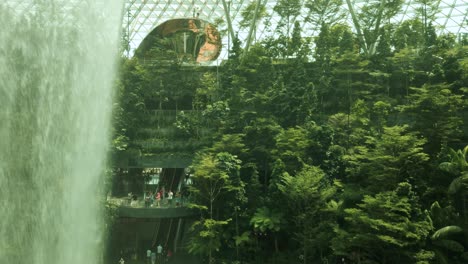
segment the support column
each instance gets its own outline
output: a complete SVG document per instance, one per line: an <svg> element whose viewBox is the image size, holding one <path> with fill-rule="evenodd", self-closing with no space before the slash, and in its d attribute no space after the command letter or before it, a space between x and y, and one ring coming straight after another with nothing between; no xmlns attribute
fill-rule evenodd
<svg viewBox="0 0 468 264"><path fill-rule="evenodd" d="M225 12L226 18L228 25L228 29L230 36L231 34L231 39L234 40L235 38L234 32L232 26L231 18L230 16L229 7L227 5L226 0L222 0L223 6Z"/></svg>
<svg viewBox="0 0 468 264"><path fill-rule="evenodd" d="M357 32L358 37L360 41L361 46L363 49L365 54L368 55L368 48L364 37L362 33L358 18L357 17L352 4L350 1L351 0L346 0L347 5L353 21L355 28Z"/></svg>
<svg viewBox="0 0 468 264"><path fill-rule="evenodd" d="M260 7L262 4L262 0L257 0L256 6L253 19L251 23L250 29L248 34L245 49L245 51L248 52L251 42L252 35L255 27L256 27L256 22L260 8Z"/></svg>
<svg viewBox="0 0 468 264"><path fill-rule="evenodd" d="M172 219L171 217L170 222L166 238L166 241L164 245L166 246L168 244L170 235L171 235L171 231L172 227L173 217Z"/></svg>
<svg viewBox="0 0 468 264"><path fill-rule="evenodd" d="M174 240L174 254L177 250L177 246L180 236L180 231L182 224L183 219L181 218L179 218L176 234Z"/></svg>

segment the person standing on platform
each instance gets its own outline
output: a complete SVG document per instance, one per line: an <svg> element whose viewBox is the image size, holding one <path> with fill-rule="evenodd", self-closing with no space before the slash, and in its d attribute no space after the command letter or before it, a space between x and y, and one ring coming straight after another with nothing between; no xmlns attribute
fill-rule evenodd
<svg viewBox="0 0 468 264"><path fill-rule="evenodd" d="M150 191L149 194L149 201L150 207L152 207L154 203L154 199L155 199L153 192Z"/></svg>
<svg viewBox="0 0 468 264"><path fill-rule="evenodd" d="M150 264L151 256L152 252L149 248L146 253L147 259L146 263L149 264Z"/></svg>
<svg viewBox="0 0 468 264"><path fill-rule="evenodd" d="M181 195L180 191L177 191L175 195L175 201L176 207L182 206L181 205Z"/></svg>
<svg viewBox="0 0 468 264"><path fill-rule="evenodd" d="M169 207L173 207L172 206L173 193L170 189L168 193L168 197L167 200L168 198L168 203Z"/></svg>
<svg viewBox="0 0 468 264"><path fill-rule="evenodd" d="M128 205L131 205L133 195L132 192L129 192L127 197Z"/></svg>
<svg viewBox="0 0 468 264"><path fill-rule="evenodd" d="M160 243L157 248L158 261L161 262L162 262L163 258L162 257L162 252L163 248Z"/></svg>
<svg viewBox="0 0 468 264"><path fill-rule="evenodd" d="M161 193L159 190L156 194L156 204L159 209L161 202Z"/></svg>
<svg viewBox="0 0 468 264"><path fill-rule="evenodd" d="M149 207L150 205L150 194L151 193L147 192L144 194L144 200L145 208Z"/></svg>
<svg viewBox="0 0 468 264"><path fill-rule="evenodd" d="M156 254L157 253L153 252L151 254L151 264L155 264L156 262Z"/></svg>

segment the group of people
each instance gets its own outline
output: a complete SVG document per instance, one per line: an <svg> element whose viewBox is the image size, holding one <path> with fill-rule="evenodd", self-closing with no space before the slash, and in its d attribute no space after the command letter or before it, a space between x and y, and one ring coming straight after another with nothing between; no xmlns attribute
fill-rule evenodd
<svg viewBox="0 0 468 264"><path fill-rule="evenodd" d="M171 260L173 252L165 246L164 248L163 248L160 243L156 248L156 252L155 252L150 249L148 249L146 253L147 259L147 264L156 264L167 263Z"/></svg>
<svg viewBox="0 0 468 264"><path fill-rule="evenodd" d="M160 243L155 249L153 252L150 248L146 252L146 264L158 264L169 263L172 258L173 254L173 253L167 246L163 247ZM118 262L118 264L125 264L125 260L122 256Z"/></svg>
<svg viewBox="0 0 468 264"><path fill-rule="evenodd" d="M164 187L159 190L157 190L154 194L153 192L149 192L145 193L145 207L152 207L155 203L157 208L158 207L162 207L160 206L166 204L170 207L174 206L173 205L173 200L175 200L175 205L179 207L182 203L182 196L181 192L177 191L177 192L174 199L174 193L170 189L166 194Z"/></svg>

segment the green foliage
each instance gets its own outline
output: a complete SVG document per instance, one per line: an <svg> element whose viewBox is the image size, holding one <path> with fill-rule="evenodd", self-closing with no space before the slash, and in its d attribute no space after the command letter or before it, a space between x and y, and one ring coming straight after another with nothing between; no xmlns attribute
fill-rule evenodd
<svg viewBox="0 0 468 264"><path fill-rule="evenodd" d="M337 189L331 188L329 189L328 185L325 181L325 174L319 167L307 166L302 169L297 175L291 176L287 173L282 174L282 182L278 186L279 189L291 203L294 209L305 210L309 209L313 206L320 206L320 203L324 204L333 196Z"/></svg>
<svg viewBox="0 0 468 264"><path fill-rule="evenodd" d="M385 127L382 135L378 137L368 137L365 145L354 148L344 158L349 162L348 171L350 178L352 182L360 181L362 186L372 192L376 192L386 190L390 190L396 188L399 182L410 180L418 182L420 173L423 171L425 162L428 161L428 155L423 152L422 145L426 142L414 133L407 132L408 126L395 126L393 127Z"/></svg>
<svg viewBox="0 0 468 264"><path fill-rule="evenodd" d="M468 145L462 150L458 150L456 151L452 149L449 149L449 154L451 161L445 162L441 162L443 163L439 164L439 168L444 171L448 172L454 175L459 175L467 171L468 171Z"/></svg>
<svg viewBox="0 0 468 264"><path fill-rule="evenodd" d="M423 31L423 32L427 32L427 29L432 22L435 18L435 16L439 10L439 6L440 2L437 0L417 0L414 2L422 4L421 5L421 7L417 9L418 12L421 16L424 24Z"/></svg>
<svg viewBox="0 0 468 264"><path fill-rule="evenodd" d="M343 4L343 0L306 0L303 6L309 9L309 15L306 19L306 21L309 21L314 24L320 26L324 24L332 25L337 21L343 18L343 12L341 8Z"/></svg>
<svg viewBox="0 0 468 264"><path fill-rule="evenodd" d="M239 24L241 28L245 28L249 27L252 23L257 24L262 19L268 15L267 11L265 6L263 5L260 6L259 9L257 16L257 21L253 21L257 2L255 1L251 1L241 12L242 18L243 18Z"/></svg>
<svg viewBox="0 0 468 264"><path fill-rule="evenodd" d="M403 1L366 1L358 11L348 6L353 18L353 28L342 20L342 0L279 1L274 9L281 17L277 34L251 45L248 51L242 50L240 41L234 38L229 60L218 67L185 68L157 49L146 51L163 60L160 64L136 59L123 60L115 91L119 102L114 107L113 150L145 154L171 155L176 152L193 157L192 207L199 209L203 218L195 224L191 252L218 260L232 258L241 263L279 263L280 259L295 263L299 254L303 263L327 262L334 263L344 258L347 263L464 263L467 255L468 190L466 148L461 150L449 149L466 140L466 112L468 85L468 47L449 34L439 36L431 23L434 1L418 1L419 17L394 25L388 22L400 9ZM256 1L243 10L244 26L251 22ZM313 39L303 35L302 28L315 27L320 33ZM298 15L302 5L311 12L303 21ZM262 5L257 23L265 14ZM126 181L139 174L133 171Z"/></svg>
<svg viewBox="0 0 468 264"><path fill-rule="evenodd" d="M319 35L315 39L315 52L314 56L318 63L325 67L330 66L328 64L347 53L356 51L355 44L355 38L352 33L351 29L348 25L342 24L336 24L330 27L329 24L322 24Z"/></svg>
<svg viewBox="0 0 468 264"><path fill-rule="evenodd" d="M251 121L249 124L244 126L243 131L245 135L245 143L246 147L250 150L250 155L252 159L258 161L258 167L262 170L267 170L266 165L272 161L272 149L276 143L275 137L283 130L274 120L270 119L263 118L259 118Z"/></svg>
<svg viewBox="0 0 468 264"><path fill-rule="evenodd" d="M415 256L415 258L416 264L427 264L432 263L432 262L435 258L435 254L433 251L421 250Z"/></svg>
<svg viewBox="0 0 468 264"><path fill-rule="evenodd" d="M250 223L253 226L254 230L257 230L261 232L268 232L266 231L278 232L281 228L282 222L284 221L283 218L283 214L280 212L272 210L266 207L260 207L262 208L258 208L253 217L251 218Z"/></svg>
<svg viewBox="0 0 468 264"><path fill-rule="evenodd" d="M129 139L128 137L124 135L125 131L121 131L124 133L120 134L117 134L114 138L112 142L112 145L114 149L118 151L122 151L127 149L129 143Z"/></svg>
<svg viewBox="0 0 468 264"><path fill-rule="evenodd" d="M310 144L310 142L307 136L307 132L304 128L300 127L296 127L281 131L276 138L276 149L278 152L278 156L282 161L286 163L286 170L290 172L301 168L301 164L306 157L306 151Z"/></svg>
<svg viewBox="0 0 468 264"><path fill-rule="evenodd" d="M446 226L442 228L433 233L431 237L432 240L441 240L448 237L458 234L462 233L463 231L464 230L460 227L456 226Z"/></svg>
<svg viewBox="0 0 468 264"><path fill-rule="evenodd" d="M273 9L276 12L282 17L285 18L295 17L299 15L300 13L301 5L301 1L297 0L289 1L283 0L279 0L277 4Z"/></svg>
<svg viewBox="0 0 468 264"><path fill-rule="evenodd" d="M397 51L408 47L412 48L416 48L421 47L424 42L424 36L422 31L420 30L423 26L420 20L415 19L413 20L409 20L405 21L401 24L399 26L395 31L393 40L393 44Z"/></svg>
<svg viewBox="0 0 468 264"><path fill-rule="evenodd" d="M434 244L446 250L449 250L453 252L459 253L463 253L464 251L464 246L459 243L455 241L451 240L450 240L439 239L435 241Z"/></svg>
<svg viewBox="0 0 468 264"><path fill-rule="evenodd" d="M466 192L468 189L468 174L464 173L466 174L453 180L450 185L448 190L448 194L451 195L455 195L461 191L462 191Z"/></svg>
<svg viewBox="0 0 468 264"><path fill-rule="evenodd" d="M334 226L333 222L342 203L334 200L337 192L341 187L341 183L338 180L331 183L327 180L323 171L318 167L306 166L294 176L284 173L281 178L282 182L277 185L287 202L289 219L297 226L297 229L293 229L295 233L294 240L302 246L302 251L306 258L314 259L320 257L329 250L332 232ZM317 223L317 219L321 220Z"/></svg>
<svg viewBox="0 0 468 264"><path fill-rule="evenodd" d="M221 235L223 226L227 225L230 221L218 221L211 219L202 219L204 220L196 221L192 226L190 231L194 233L189 244L189 252L195 254L204 256L209 254L214 251L218 251L222 245L221 241L222 237Z"/></svg>
<svg viewBox="0 0 468 264"><path fill-rule="evenodd" d="M216 154L210 153L201 153L193 167L194 171L193 180L193 184L191 187L191 192L196 203L202 205L209 210L210 219L213 217L213 207L222 194L222 191L229 191L232 180L230 176L238 173L241 161L237 159L237 157L225 152L221 152Z"/></svg>
<svg viewBox="0 0 468 264"><path fill-rule="evenodd" d="M244 134L224 134L219 141L216 141L210 149L210 151L215 152L213 153L224 152L231 153L235 155L239 155L243 154L247 150L243 141Z"/></svg>
<svg viewBox="0 0 468 264"><path fill-rule="evenodd" d="M420 132L425 138L429 139L427 147L431 152L436 153L440 150L440 146L459 137L461 131L462 113L458 110L462 108L463 102L462 96L455 94L449 85L445 84L438 85L425 85L420 88L411 88L412 93L409 97L409 104L402 106L401 110L408 115L413 120L412 124L412 128Z"/></svg>
<svg viewBox="0 0 468 264"><path fill-rule="evenodd" d="M235 244L238 246L243 244L246 243L250 242L250 238L251 232L247 231L245 232L243 232L240 236L236 236L234 237L235 241Z"/></svg>
<svg viewBox="0 0 468 264"><path fill-rule="evenodd" d="M337 235L332 244L333 249L340 253L348 256L355 261L373 260L381 263L382 261L392 263L400 262L409 263L415 253L413 250L423 244L432 227L428 217L420 212L419 208L415 206L412 200L410 184L402 183L396 190L377 193L376 195L366 195L356 208L351 208L345 209L345 228L336 228L335 231ZM352 253L357 251L361 252L357 255Z"/></svg>

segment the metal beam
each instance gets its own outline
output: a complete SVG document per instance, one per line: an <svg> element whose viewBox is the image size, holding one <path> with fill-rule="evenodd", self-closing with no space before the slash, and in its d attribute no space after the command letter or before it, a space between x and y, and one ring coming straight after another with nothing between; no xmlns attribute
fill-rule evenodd
<svg viewBox="0 0 468 264"><path fill-rule="evenodd" d="M228 25L228 29L229 33L231 36L231 40L232 42L235 38L235 35L233 30L232 23L229 10L231 8L227 6L226 0L222 0L223 6L225 12L226 18Z"/></svg>
<svg viewBox="0 0 468 264"><path fill-rule="evenodd" d="M347 5L353 21L355 28L357 32L358 37L364 50L364 54L368 54L368 48L365 40L358 20L354 10L353 6L350 1L351 0L346 0Z"/></svg>
<svg viewBox="0 0 468 264"><path fill-rule="evenodd" d="M249 50L251 42L252 35L253 31L256 26L256 22L261 4L261 0L257 0L256 5L256 6L253 19L252 19L249 32L247 36L246 44L245 49L246 53Z"/></svg>

